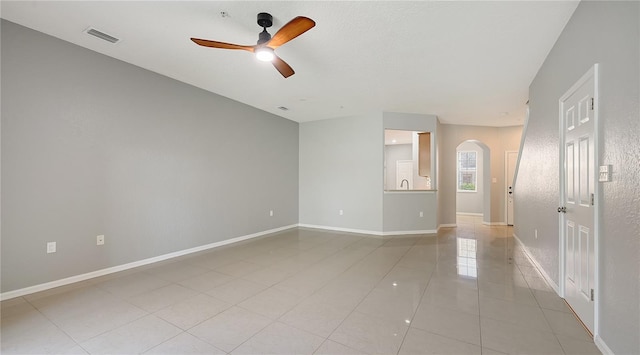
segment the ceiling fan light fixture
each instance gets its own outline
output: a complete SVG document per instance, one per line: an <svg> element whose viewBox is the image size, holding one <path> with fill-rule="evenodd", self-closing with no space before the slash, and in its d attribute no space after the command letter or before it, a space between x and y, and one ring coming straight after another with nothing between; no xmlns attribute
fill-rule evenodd
<svg viewBox="0 0 640 355"><path fill-rule="evenodd" d="M272 36L265 30L272 25L272 16L267 13L260 13L258 16L258 25L264 29L259 35L259 39L256 45L242 45L197 38L190 38L193 42L200 46L214 48L246 51L254 53L258 60L272 63L273 66L285 79L296 73L292 67L274 53L275 49L292 40L314 27L315 23L312 19L302 16L297 16L283 26Z"/></svg>
<svg viewBox="0 0 640 355"><path fill-rule="evenodd" d="M270 48L265 46L266 47L261 47L256 49L255 52L256 58L261 61L268 62L272 62L275 57L274 50Z"/></svg>

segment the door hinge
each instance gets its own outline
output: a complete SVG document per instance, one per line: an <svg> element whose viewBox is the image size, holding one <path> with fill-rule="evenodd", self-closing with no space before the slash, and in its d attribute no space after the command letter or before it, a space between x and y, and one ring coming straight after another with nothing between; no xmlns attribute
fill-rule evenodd
<svg viewBox="0 0 640 355"><path fill-rule="evenodd" d="M590 200L592 206L595 205L595 198L593 193L591 193Z"/></svg>
<svg viewBox="0 0 640 355"><path fill-rule="evenodd" d="M591 110L594 110L595 103L593 102L595 101L593 97L591 99Z"/></svg>
<svg viewBox="0 0 640 355"><path fill-rule="evenodd" d="M591 301L594 301L594 289L591 289L590 291L590 295Z"/></svg>

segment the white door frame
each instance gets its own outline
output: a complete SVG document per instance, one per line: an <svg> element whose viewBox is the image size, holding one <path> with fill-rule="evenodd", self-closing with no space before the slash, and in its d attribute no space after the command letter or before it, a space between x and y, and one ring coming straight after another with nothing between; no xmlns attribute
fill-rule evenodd
<svg viewBox="0 0 640 355"><path fill-rule="evenodd" d="M594 339L599 336L599 306L600 284L600 223L599 218L601 211L600 203L601 191L601 186L598 182L598 167L600 159L600 140L599 107L599 66L596 62L559 100L559 129L560 135L559 150L560 196L559 207L566 198L566 193L564 184L565 178L565 154L564 149L565 144L564 133L565 122L564 113L564 102L581 86L587 81L593 77L594 81L594 164L595 165L593 178L594 184L594 286L594 318L593 333ZM560 213L559 219L559 296L565 298L565 275L566 238L564 224L564 214Z"/></svg>
<svg viewBox="0 0 640 355"><path fill-rule="evenodd" d="M513 182L515 181L516 174L519 157L519 151L505 151L504 161L505 179L504 178L505 184L505 212L504 221L508 226L508 201L509 195L508 191L509 183L508 178L509 180L508 167L508 158L509 154L516 153L516 168L514 168L514 174L513 179L511 183L512 188L512 192L515 190L513 186Z"/></svg>

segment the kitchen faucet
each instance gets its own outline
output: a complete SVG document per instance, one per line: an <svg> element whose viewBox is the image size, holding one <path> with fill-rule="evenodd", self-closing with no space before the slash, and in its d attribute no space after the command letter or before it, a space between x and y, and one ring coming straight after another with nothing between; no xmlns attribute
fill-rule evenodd
<svg viewBox="0 0 640 355"><path fill-rule="evenodd" d="M407 188L405 189L409 190L409 183L407 179L403 179L401 182L400 188L401 187L403 187L405 180L407 183Z"/></svg>

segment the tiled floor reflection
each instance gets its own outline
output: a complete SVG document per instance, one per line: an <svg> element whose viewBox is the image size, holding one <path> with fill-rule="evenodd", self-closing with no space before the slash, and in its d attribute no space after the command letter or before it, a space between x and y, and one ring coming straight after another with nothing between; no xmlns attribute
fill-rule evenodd
<svg viewBox="0 0 640 355"><path fill-rule="evenodd" d="M442 229L437 236L402 236L384 239L360 235L295 228L278 234L2 302L1 349L2 354L137 354L260 354L480 354L525 353L550 354L599 354L598 350L563 302L546 284L524 255L514 248L511 228L482 225L476 217L459 217L457 228Z"/></svg>

